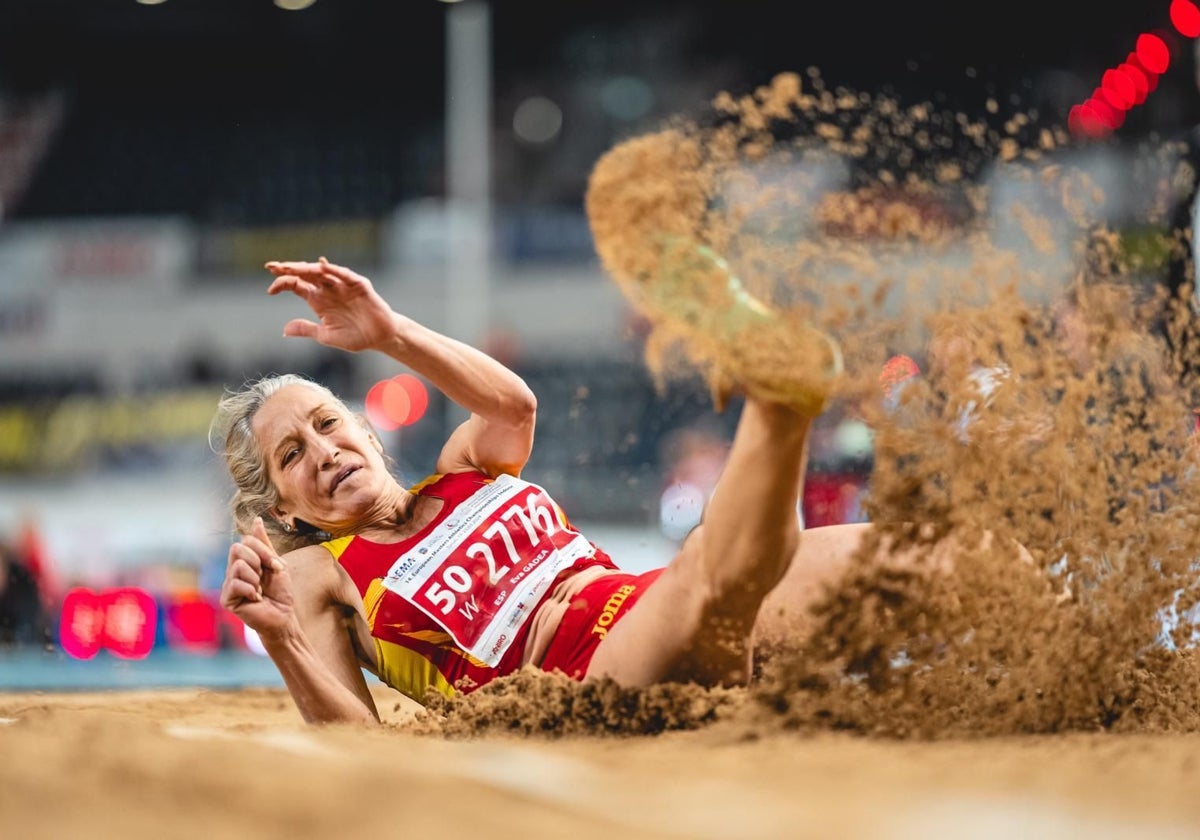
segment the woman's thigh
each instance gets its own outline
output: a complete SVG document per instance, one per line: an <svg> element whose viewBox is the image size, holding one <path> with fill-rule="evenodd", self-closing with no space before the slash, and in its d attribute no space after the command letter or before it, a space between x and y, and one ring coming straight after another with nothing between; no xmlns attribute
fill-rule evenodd
<svg viewBox="0 0 1200 840"><path fill-rule="evenodd" d="M638 687L669 681L709 684L744 682L749 668L749 639L752 616L741 622L720 619L720 601L715 596L701 553L700 525L685 542L679 553L622 619L612 627L597 648L587 671L587 677L609 677L621 684Z"/></svg>
<svg viewBox="0 0 1200 840"><path fill-rule="evenodd" d="M754 644L795 644L803 641L815 629L810 609L839 585L874 534L876 526L868 522L824 526L803 531L785 575L753 614L743 615L744 605L731 611L713 589L703 561L699 527L685 542L679 554L598 647L586 676L608 676L625 685L642 686L664 681L735 684L745 683L752 669L751 650ZM952 539L923 549L900 548L882 538L861 561L866 564L917 564L944 572L952 571L955 558L965 548ZM991 537L985 533L983 542L990 543Z"/></svg>
<svg viewBox="0 0 1200 840"><path fill-rule="evenodd" d="M1034 561L1024 546L1012 540L999 541L991 531L982 530L960 536L950 535L934 542L932 534L922 530L922 539L897 541L871 522L818 527L802 532L799 546L783 579L765 598L755 625L755 642L766 646L803 643L817 628L811 609L840 586L851 568L858 564L864 569L885 567L897 571L918 571L922 574L953 577L960 558L1002 550L1005 561L1028 566Z"/></svg>
<svg viewBox="0 0 1200 840"><path fill-rule="evenodd" d="M710 571L703 556L702 524L692 532L671 564L599 645L587 672L588 676L608 676L623 684L642 686L663 681L692 681L704 684L740 684L746 682L752 669L751 652L754 641L763 636L776 640L800 631L809 607L820 598L825 586L841 578L871 525L858 524L818 528L803 532L785 576L761 604L748 602L739 591L715 592Z"/></svg>
<svg viewBox="0 0 1200 840"><path fill-rule="evenodd" d="M833 588L843 579L874 526L870 522L821 526L803 531L795 554L782 580L764 599L755 626L755 642L770 645L799 642L812 633L813 621L810 611Z"/></svg>

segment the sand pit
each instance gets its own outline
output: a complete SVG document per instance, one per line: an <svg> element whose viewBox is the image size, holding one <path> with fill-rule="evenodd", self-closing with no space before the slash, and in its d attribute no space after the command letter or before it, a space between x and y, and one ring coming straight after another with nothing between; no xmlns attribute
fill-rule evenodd
<svg viewBox="0 0 1200 840"><path fill-rule="evenodd" d="M350 831L385 836L436 834L467 825L491 837L759 838L770 837L918 838L931 837L1182 838L1200 836L1200 736L1081 734L922 742L864 738L853 734L768 731L733 722L650 737L437 737L411 731L412 706L387 688L375 692L388 725L380 730L305 727L280 689L0 695L0 835L15 838L273 838L340 836Z"/></svg>

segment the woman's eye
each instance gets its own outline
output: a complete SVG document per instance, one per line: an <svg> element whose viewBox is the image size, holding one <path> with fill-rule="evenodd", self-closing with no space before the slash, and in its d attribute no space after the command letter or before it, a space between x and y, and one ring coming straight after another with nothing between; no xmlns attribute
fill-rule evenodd
<svg viewBox="0 0 1200 840"><path fill-rule="evenodd" d="M296 447L286 452L282 460L282 465L286 466L287 465L294 460L299 451Z"/></svg>
<svg viewBox="0 0 1200 840"><path fill-rule="evenodd" d="M330 417L325 419L321 423L321 428L329 428L336 424L338 418L334 417Z"/></svg>

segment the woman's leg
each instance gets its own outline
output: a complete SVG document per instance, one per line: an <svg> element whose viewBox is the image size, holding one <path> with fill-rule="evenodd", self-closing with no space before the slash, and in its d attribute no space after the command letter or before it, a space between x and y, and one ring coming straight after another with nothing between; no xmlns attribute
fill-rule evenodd
<svg viewBox="0 0 1200 840"><path fill-rule="evenodd" d="M923 541L898 544L884 533L876 540L878 526L871 523L854 523L819 527L803 531L798 548L784 577L763 601L755 626L755 644L767 648L796 647L804 643L818 628L811 610L832 590L839 586L857 558L867 568L885 567L895 570L908 570L937 575L953 575L958 558L1004 550L1012 562L1031 567L1037 565L1026 547L1012 540L998 542L992 531L980 531L973 540L967 541L955 535L948 535L936 542ZM874 546L870 555L862 554L869 537Z"/></svg>
<svg viewBox="0 0 1200 840"><path fill-rule="evenodd" d="M666 680L693 681L707 684L744 682L750 674L750 653L755 621L765 597L783 578L801 543L797 507L807 434L812 419L787 407L749 398L745 402L725 468L701 524L685 542L680 552L650 589L599 645L587 675L610 677L623 684L639 686Z"/></svg>
<svg viewBox="0 0 1200 840"><path fill-rule="evenodd" d="M698 358L706 358L715 342L721 345L722 379L738 383L747 396L720 480L708 504L702 524L688 537L676 558L598 646L587 676L605 676L634 687L660 681L739 682L748 679L754 626L762 601L784 576L800 542L797 509L811 419L821 411L833 383L842 371L842 354L836 340L808 324L785 317L751 295L724 260L703 243L671 236L659 243L661 263L657 274L627 278L622 291L634 293L635 304L704 350Z"/></svg>
<svg viewBox="0 0 1200 840"><path fill-rule="evenodd" d="M718 527L708 518L684 544L680 554L599 646L587 675L611 677L624 684L644 686L658 681L691 681L707 684L741 684L751 673L751 645L798 647L817 629L810 609L843 579L876 526L871 523L830 525L798 532L793 508L790 524L768 517L758 518L738 500L726 510L732 517L717 517ZM953 574L955 560L965 552L992 551L993 535L983 531L980 542L968 546L953 538L922 546L895 546L885 537L863 561L898 568L911 567L942 574ZM776 538L762 542L758 551L736 539L732 543L720 532L731 526L737 531L737 512L746 512L745 533L759 527L759 533L773 532ZM1027 564L1034 562L1025 547L1013 542L1010 547L1015 561ZM777 574L781 576L764 596L761 588ZM727 493L733 485L727 475L721 479ZM724 556L708 552L726 550ZM739 581L737 569L746 577Z"/></svg>

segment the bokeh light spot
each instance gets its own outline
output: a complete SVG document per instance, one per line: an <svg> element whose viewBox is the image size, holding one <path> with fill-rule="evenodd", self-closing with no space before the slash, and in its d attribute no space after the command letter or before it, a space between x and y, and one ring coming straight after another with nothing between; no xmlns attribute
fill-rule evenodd
<svg viewBox="0 0 1200 840"><path fill-rule="evenodd" d="M420 379L410 374L401 374L393 377L393 381L405 391L409 407L401 425L406 426L414 424L423 418L428 407L429 399L428 390Z"/></svg>
<svg viewBox="0 0 1200 840"><path fill-rule="evenodd" d="M394 379L384 381L379 403L390 425L396 428L406 423L411 407L411 401L405 387Z"/></svg>
<svg viewBox="0 0 1200 840"><path fill-rule="evenodd" d="M563 117L560 107L547 97L535 96L520 102L513 115L513 131L520 140L532 144L542 144L548 142L557 136L562 127Z"/></svg>
<svg viewBox="0 0 1200 840"><path fill-rule="evenodd" d="M1127 61L1117 67L1117 72L1123 74L1131 84L1134 91L1133 101L1135 105L1141 105L1146 99L1150 89L1145 72L1137 66Z"/></svg>
<svg viewBox="0 0 1200 840"><path fill-rule="evenodd" d="M391 380L382 380L374 384L369 390L364 401L366 414L370 422L381 431L393 431L399 428L399 423L393 421L389 416L384 404L384 393Z"/></svg>
<svg viewBox="0 0 1200 840"><path fill-rule="evenodd" d="M1165 41L1157 35L1150 33L1143 33L1138 38L1136 44L1136 54L1142 66L1152 73L1161 75L1168 69L1170 62L1170 51Z"/></svg>
<svg viewBox="0 0 1200 840"><path fill-rule="evenodd" d="M1105 72L1102 78L1102 88L1109 103L1122 110L1127 110L1134 105L1136 91L1133 81L1123 72L1116 69L1110 69Z"/></svg>
<svg viewBox="0 0 1200 840"><path fill-rule="evenodd" d="M1200 36L1200 9L1190 0L1173 0L1169 12L1171 21L1178 32L1185 37L1192 38Z"/></svg>
<svg viewBox="0 0 1200 840"><path fill-rule="evenodd" d="M601 105L605 112L619 120L630 121L644 117L654 105L654 95L649 85L641 78L630 76L618 76L607 81L600 90Z"/></svg>

